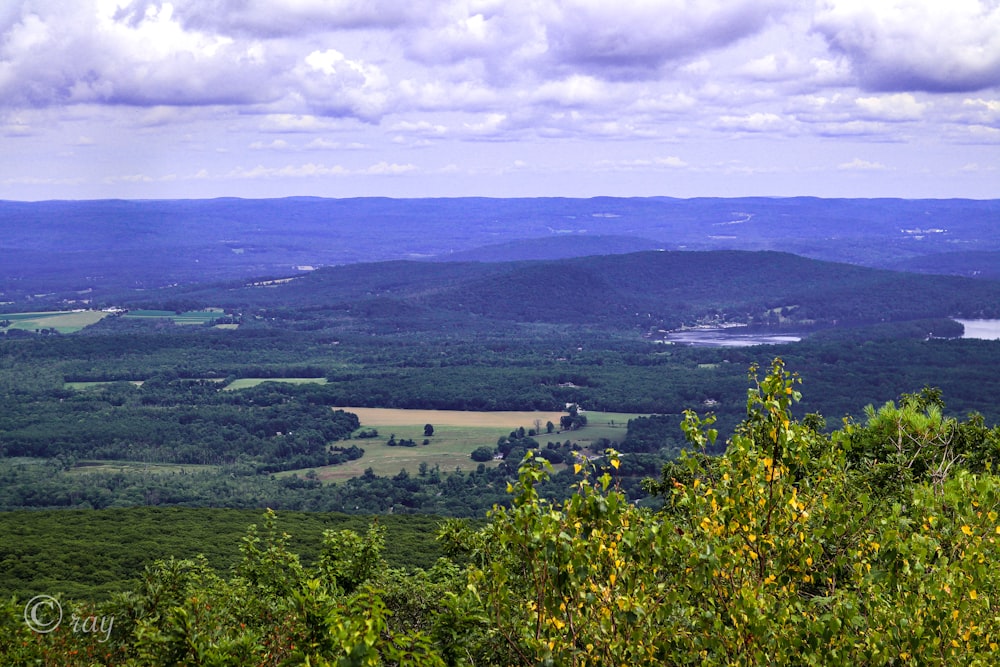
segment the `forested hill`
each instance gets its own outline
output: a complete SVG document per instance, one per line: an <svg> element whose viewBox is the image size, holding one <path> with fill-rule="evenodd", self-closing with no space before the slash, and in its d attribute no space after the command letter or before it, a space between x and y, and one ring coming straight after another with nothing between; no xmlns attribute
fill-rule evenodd
<svg viewBox="0 0 1000 667"><path fill-rule="evenodd" d="M713 251L709 252L653 251L555 260L496 263L435 263L400 261L329 267L281 283L268 282L171 291L168 297L190 305L213 305L279 316L294 312L299 319L321 316L358 320L438 321L459 317L474 317L497 321L604 325L622 328L647 327L673 327L705 321L795 325L881 322L952 316L974 318L1000 315L1000 283L956 277L909 274L814 260L779 252Z"/></svg>

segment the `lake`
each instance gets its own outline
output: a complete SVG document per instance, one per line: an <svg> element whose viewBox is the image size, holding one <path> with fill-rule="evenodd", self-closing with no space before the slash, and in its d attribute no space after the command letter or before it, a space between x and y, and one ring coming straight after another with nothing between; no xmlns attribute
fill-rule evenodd
<svg viewBox="0 0 1000 667"><path fill-rule="evenodd" d="M963 338L991 340L996 340L1000 339L1000 320L966 320L956 319L956 321L962 324L965 328Z"/></svg>
<svg viewBox="0 0 1000 667"><path fill-rule="evenodd" d="M709 347L740 347L769 344L780 344L796 342L802 340L802 335L794 332L775 333L762 331L752 332L744 327L724 327L720 328L702 328L671 332L664 335L663 340L670 343Z"/></svg>

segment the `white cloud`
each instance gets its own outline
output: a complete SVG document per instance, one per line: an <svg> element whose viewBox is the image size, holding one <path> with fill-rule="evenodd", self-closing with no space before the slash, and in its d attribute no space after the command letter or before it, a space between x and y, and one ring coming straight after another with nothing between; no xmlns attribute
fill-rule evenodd
<svg viewBox="0 0 1000 667"><path fill-rule="evenodd" d="M361 168L350 168L339 165L332 165L328 166L322 163L308 163L296 165L286 165L282 167L266 167L261 165L248 169L239 167L230 171L225 177L229 179L266 179L335 177L363 175L362 176L398 175L417 170L416 165L380 162L369 166Z"/></svg>
<svg viewBox="0 0 1000 667"><path fill-rule="evenodd" d="M676 156L667 156L663 157L647 158L628 160L603 160L596 163L596 165L599 169L617 171L643 171L661 169L679 169L689 167L688 163Z"/></svg>
<svg viewBox="0 0 1000 667"><path fill-rule="evenodd" d="M739 72L752 79L763 81L779 81L802 78L809 72L810 66L802 61L794 54L785 52L771 53L748 62L740 68Z"/></svg>
<svg viewBox="0 0 1000 667"><path fill-rule="evenodd" d="M130 23L120 19L114 6L37 0L22 5L22 16L7 29L0 44L0 99L4 105L44 106L52 104L102 103L150 106L161 103L173 105L264 102L275 98L275 93L267 83L276 72L246 59L246 47L226 37L186 30L175 20L170 3L150 7Z"/></svg>
<svg viewBox="0 0 1000 667"><path fill-rule="evenodd" d="M852 161L840 164L836 167L840 170L849 171L883 171L887 169L885 165L878 162L869 161L858 158L856 158Z"/></svg>
<svg viewBox="0 0 1000 667"><path fill-rule="evenodd" d="M298 35L341 29L394 28L419 19L428 12L428 3L415 0L400 2L396 0L171 0L181 21L192 29L213 31L225 34L241 34L264 38ZM146 0L131 7L133 15L144 8L158 5L158 0Z"/></svg>
<svg viewBox="0 0 1000 667"><path fill-rule="evenodd" d="M790 121L774 113L764 112L756 112L751 114L741 115L725 115L719 118L718 124L721 128L749 132L760 132L789 129L791 125Z"/></svg>
<svg viewBox="0 0 1000 667"><path fill-rule="evenodd" d="M430 121L400 121L389 126L387 129L392 132L399 132L407 134L425 136L440 137L448 133L448 128L444 125L428 122Z"/></svg>
<svg viewBox="0 0 1000 667"><path fill-rule="evenodd" d="M308 104L320 114L336 116L355 116L366 119L375 119L385 112L389 99L388 79L379 67L362 61L349 59L337 49L310 52L295 70L300 85L307 97Z"/></svg>
<svg viewBox="0 0 1000 667"><path fill-rule="evenodd" d="M561 106L593 106L608 103L612 93L607 84L593 77L585 75L573 75L564 79L546 82L531 92L530 96L535 102L552 103Z"/></svg>
<svg viewBox="0 0 1000 667"><path fill-rule="evenodd" d="M883 96L856 98L855 103L865 118L888 121L907 121L920 119L929 105L919 102L910 92Z"/></svg>
<svg viewBox="0 0 1000 667"><path fill-rule="evenodd" d="M281 139L277 139L267 143L259 141L254 142L249 145L249 148L253 150L289 150L294 147L287 142Z"/></svg>
<svg viewBox="0 0 1000 667"><path fill-rule="evenodd" d="M849 60L857 77L866 88L879 91L921 91L936 92L981 90L1000 84L1000 6L993 0L889 0L882 2L863 0L818 0L814 26L833 48Z"/></svg>
<svg viewBox="0 0 1000 667"><path fill-rule="evenodd" d="M359 142L350 142L344 143L340 142L330 141L321 137L319 137L306 144L303 148L306 150L363 150L369 148L369 145Z"/></svg>
<svg viewBox="0 0 1000 667"><path fill-rule="evenodd" d="M627 0L299 0L8 0L0 3L0 136L8 137L11 164L40 155L38 164L83 174L89 183L98 182L84 158L122 165L120 153L140 144L181 183L205 167L204 194L211 182L258 178L297 183L310 176L417 174L428 183L444 164L454 164L469 180L449 179L449 188L465 187L487 173L505 173L516 156L549 176L593 165L594 155L614 158L600 169L654 174L673 169L685 179L718 159L720 140L735 159L752 163L751 150L771 151L780 142L781 158L808 160L799 142L837 140L861 155L874 141L883 144L878 156L899 165L905 145L935 146L927 155L980 145L989 152L1000 139L1000 0ZM418 169L399 156L417 146L428 167ZM367 167L334 153L359 150L369 154ZM148 162L128 160L125 176L141 173ZM989 159L970 150L950 165ZM95 143L66 156L79 137L92 137ZM306 164L273 165L292 155ZM470 152L467 141L484 142Z"/></svg>
<svg viewBox="0 0 1000 667"><path fill-rule="evenodd" d="M785 10L791 4L778 0L649 0L645 2L611 3L601 0L566 0L557 5L558 9L546 26L549 55L556 64L595 75L626 79L655 77L665 63L682 61L708 51L729 45L762 29L769 19Z"/></svg>

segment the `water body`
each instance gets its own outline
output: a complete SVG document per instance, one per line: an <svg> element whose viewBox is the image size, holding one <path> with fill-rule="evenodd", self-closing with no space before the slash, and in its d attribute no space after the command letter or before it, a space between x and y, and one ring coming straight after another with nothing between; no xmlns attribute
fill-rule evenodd
<svg viewBox="0 0 1000 667"><path fill-rule="evenodd" d="M957 319L956 321L962 324L965 328L962 338L989 340L1000 340L1000 320L965 320Z"/></svg>
<svg viewBox="0 0 1000 667"><path fill-rule="evenodd" d="M672 332L664 335L663 340L671 343L707 347L742 347L769 344L782 344L796 342L802 340L802 334L791 332L777 333L760 331L756 332L749 332L745 327L728 327L726 328L703 328Z"/></svg>

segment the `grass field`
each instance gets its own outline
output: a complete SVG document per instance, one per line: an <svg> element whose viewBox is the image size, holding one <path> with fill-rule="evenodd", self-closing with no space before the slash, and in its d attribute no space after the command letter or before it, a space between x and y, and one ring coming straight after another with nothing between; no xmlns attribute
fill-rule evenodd
<svg viewBox="0 0 1000 667"><path fill-rule="evenodd" d="M327 384L327 378L289 378L240 378L233 381L223 389L227 391L243 389L253 387L266 382L277 382L295 384Z"/></svg>
<svg viewBox="0 0 1000 667"><path fill-rule="evenodd" d="M344 464L316 469L318 476L325 481L337 481L361 475L369 466L378 475L394 475L404 468L414 474L422 462L431 467L438 465L443 472L453 471L457 467L468 471L480 465L469 458L470 453L479 446L495 446L498 439L521 427L532 430L536 419L541 421L543 433L536 438L542 446L548 442L571 440L586 448L604 438L617 442L624 438L628 419L637 415L623 413L587 412L588 426L577 431L544 433L545 424L548 420L558 425L562 412L483 412L440 410L415 410L350 407L338 408L358 415L363 428L376 428L379 433L379 438L350 440L366 451L361 459ZM390 447L385 444L392 434L398 439L411 439L419 444L415 447ZM428 446L423 445L425 424L435 427ZM305 471L293 471L301 475Z"/></svg>
<svg viewBox="0 0 1000 667"><path fill-rule="evenodd" d="M78 461L70 471L74 474L86 474L98 472L109 473L146 473L163 474L203 472L217 470L218 466L208 465L161 463L147 463L131 461L95 460L91 461Z"/></svg>
<svg viewBox="0 0 1000 667"><path fill-rule="evenodd" d="M173 311L157 310L141 310L131 310L123 317L135 319L169 319L179 325L201 325L221 317L225 312L221 309L208 309L200 311L190 311L179 314Z"/></svg>
<svg viewBox="0 0 1000 667"><path fill-rule="evenodd" d="M112 384L115 384L115 381L78 381L74 382L64 382L64 389L85 390ZM144 383L140 380L128 381L131 385L140 386Z"/></svg>
<svg viewBox="0 0 1000 667"><path fill-rule="evenodd" d="M38 329L52 328L62 333L73 333L99 321L110 314L104 311L60 311L40 312L8 313L0 314L0 321L7 320L11 321L10 329L17 329L31 331Z"/></svg>
<svg viewBox="0 0 1000 667"><path fill-rule="evenodd" d="M145 380L118 380L116 381L72 381L63 383L65 389L84 390L98 388L102 386L114 384L117 382L125 381L136 386L142 386ZM193 382L197 381L210 382L224 382L226 378L184 378L183 381L189 381Z"/></svg>

